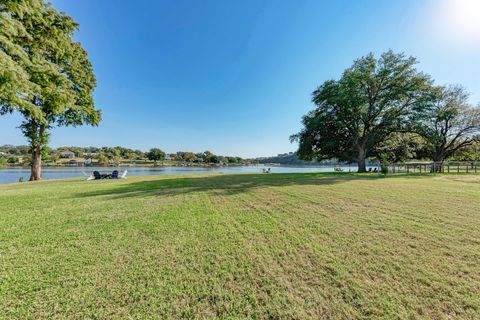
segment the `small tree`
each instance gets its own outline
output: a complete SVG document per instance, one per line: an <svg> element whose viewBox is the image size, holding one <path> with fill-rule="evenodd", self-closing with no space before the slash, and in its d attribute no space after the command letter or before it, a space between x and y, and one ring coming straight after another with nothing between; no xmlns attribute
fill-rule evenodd
<svg viewBox="0 0 480 320"><path fill-rule="evenodd" d="M104 166L108 165L108 161L109 161L108 157L102 152L103 153L99 153L97 156L98 163L100 166Z"/></svg>
<svg viewBox="0 0 480 320"><path fill-rule="evenodd" d="M126 156L127 159L132 160L136 160L138 156L137 155L135 152L128 152Z"/></svg>
<svg viewBox="0 0 480 320"><path fill-rule="evenodd" d="M432 106L419 124L417 131L421 135L427 140L432 160L436 162L442 162L447 158L451 156L457 151L476 142L480 141L480 107L473 107L468 104L468 94L463 87L456 86L437 88L437 92L436 97Z"/></svg>
<svg viewBox="0 0 480 320"><path fill-rule="evenodd" d="M380 170L383 175L387 175L389 171L389 163L387 155L382 155L380 161Z"/></svg>
<svg viewBox="0 0 480 320"><path fill-rule="evenodd" d="M187 162L194 162L198 159L197 158L193 152L185 152L183 156L183 159Z"/></svg>
<svg viewBox="0 0 480 320"><path fill-rule="evenodd" d="M386 139L389 135L406 129L422 108L429 98L431 81L428 76L418 72L414 67L417 59L388 51L382 55L377 61L372 54L356 60L351 68L347 69L339 80L330 80L323 83L313 94L312 101L316 105L315 109L302 118L303 128L299 133L291 136L291 140L299 142L298 156L304 160L322 160L336 158L341 161L358 162L358 172L366 172L365 159L374 155L374 151L378 144Z"/></svg>
<svg viewBox="0 0 480 320"><path fill-rule="evenodd" d="M11 165L15 165L18 161L19 159L15 157L12 156L7 159L7 163Z"/></svg>
<svg viewBox="0 0 480 320"><path fill-rule="evenodd" d="M112 160L111 158L112 161L117 167L120 166L122 158L120 156L114 155L116 156L113 156Z"/></svg>
<svg viewBox="0 0 480 320"><path fill-rule="evenodd" d="M58 152L57 151L53 151L51 152L50 153L48 157L49 157L49 158L55 165L58 160L59 160L60 156Z"/></svg>
<svg viewBox="0 0 480 320"><path fill-rule="evenodd" d="M149 151L146 155L149 160L154 161L154 165L158 164L157 163L157 161L163 161L165 158L165 152L158 148L153 148L149 150Z"/></svg>
<svg viewBox="0 0 480 320"><path fill-rule="evenodd" d="M202 156L203 160L203 162L208 163L215 163L215 161L218 161L218 157L208 150L204 152Z"/></svg>

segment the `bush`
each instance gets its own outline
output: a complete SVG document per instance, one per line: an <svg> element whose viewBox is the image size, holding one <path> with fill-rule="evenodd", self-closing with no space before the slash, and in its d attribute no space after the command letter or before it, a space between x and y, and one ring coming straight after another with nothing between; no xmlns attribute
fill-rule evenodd
<svg viewBox="0 0 480 320"><path fill-rule="evenodd" d="M383 175L387 175L389 171L388 165L386 165L382 164L381 167L381 172Z"/></svg>
<svg viewBox="0 0 480 320"><path fill-rule="evenodd" d="M19 178L18 182L20 183L24 182L24 180L23 176Z"/></svg>
<svg viewBox="0 0 480 320"><path fill-rule="evenodd" d="M380 170L383 175L387 175L389 172L389 162L386 155L382 155L381 163L381 167Z"/></svg>

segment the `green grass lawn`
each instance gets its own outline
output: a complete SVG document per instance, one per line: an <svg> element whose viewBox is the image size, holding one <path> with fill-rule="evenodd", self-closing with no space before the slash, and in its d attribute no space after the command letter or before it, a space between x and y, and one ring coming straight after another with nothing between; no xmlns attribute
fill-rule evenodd
<svg viewBox="0 0 480 320"><path fill-rule="evenodd" d="M43 318L169 318L348 319L393 318L478 319L480 312L480 176L455 175L378 177L371 175L325 174L290 174L250 175L223 175L135 177L117 181L93 181L65 180L0 186L0 318L36 319Z"/></svg>

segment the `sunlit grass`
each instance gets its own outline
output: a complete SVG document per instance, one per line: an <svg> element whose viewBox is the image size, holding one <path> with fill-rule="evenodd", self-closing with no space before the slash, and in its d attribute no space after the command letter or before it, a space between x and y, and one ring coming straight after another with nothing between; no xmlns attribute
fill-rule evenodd
<svg viewBox="0 0 480 320"><path fill-rule="evenodd" d="M282 318L286 319L325 318L476 318L480 312L480 176L447 175L443 176L396 176L382 178L372 175L322 174L272 174L268 175L223 175L138 177L117 181L87 181L69 180L0 186L0 318L225 318Z"/></svg>

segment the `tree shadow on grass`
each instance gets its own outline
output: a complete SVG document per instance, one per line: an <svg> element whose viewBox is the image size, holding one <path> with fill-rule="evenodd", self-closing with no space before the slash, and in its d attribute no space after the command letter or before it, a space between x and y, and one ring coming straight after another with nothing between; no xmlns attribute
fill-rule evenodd
<svg viewBox="0 0 480 320"><path fill-rule="evenodd" d="M113 198L139 197L154 196L172 196L190 193L206 193L226 195L232 195L245 192L257 188L265 187L329 185L341 183L356 180L367 180L392 179L400 177L416 178L425 176L423 175L392 175L386 178L376 174L325 173L286 173L282 174L244 174L197 176L179 177L178 176L172 177L163 176L156 180L151 180L141 181L118 185L109 185L108 189L99 190L81 193L76 196L86 197L109 196Z"/></svg>

